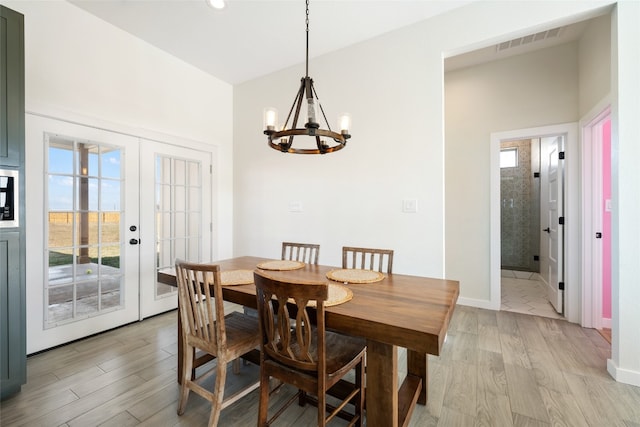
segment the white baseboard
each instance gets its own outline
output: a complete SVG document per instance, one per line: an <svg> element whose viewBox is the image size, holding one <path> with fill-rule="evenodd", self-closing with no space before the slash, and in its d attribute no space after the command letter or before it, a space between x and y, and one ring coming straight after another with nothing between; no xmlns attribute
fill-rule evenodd
<svg viewBox="0 0 640 427"><path fill-rule="evenodd" d="M612 359L607 359L607 370L612 377L617 381L623 383L635 386L640 388L640 372L619 368Z"/></svg>
<svg viewBox="0 0 640 427"><path fill-rule="evenodd" d="M609 318L602 318L601 321L601 327L604 328L611 329L611 319Z"/></svg>
<svg viewBox="0 0 640 427"><path fill-rule="evenodd" d="M500 310L499 303L497 307L489 300L481 300L470 298L458 297L457 304L479 308L498 311Z"/></svg>

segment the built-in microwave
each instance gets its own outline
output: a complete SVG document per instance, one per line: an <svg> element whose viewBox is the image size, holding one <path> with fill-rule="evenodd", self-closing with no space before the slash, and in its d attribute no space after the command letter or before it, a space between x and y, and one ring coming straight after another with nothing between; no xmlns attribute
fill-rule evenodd
<svg viewBox="0 0 640 427"><path fill-rule="evenodd" d="M17 170L7 169L0 169L0 228L19 227L19 173Z"/></svg>

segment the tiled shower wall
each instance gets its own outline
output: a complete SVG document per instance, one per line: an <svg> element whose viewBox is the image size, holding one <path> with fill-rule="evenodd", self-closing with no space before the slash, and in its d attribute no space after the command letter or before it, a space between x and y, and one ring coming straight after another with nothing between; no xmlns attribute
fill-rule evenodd
<svg viewBox="0 0 640 427"><path fill-rule="evenodd" d="M539 140L521 140L501 143L501 149L517 147L518 151L518 167L501 168L501 269L539 272L539 262L533 258L539 254L540 191L539 186L540 179L534 176L534 172L539 172Z"/></svg>

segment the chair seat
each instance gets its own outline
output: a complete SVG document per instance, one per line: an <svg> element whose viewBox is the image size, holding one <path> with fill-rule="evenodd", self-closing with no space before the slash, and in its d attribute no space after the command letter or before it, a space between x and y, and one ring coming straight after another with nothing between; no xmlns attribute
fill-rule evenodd
<svg viewBox="0 0 640 427"><path fill-rule="evenodd" d="M256 338L256 333L259 329L259 325L257 317L238 312L233 312L225 316L225 322L227 338L228 340L241 341L241 342L255 340Z"/></svg>
<svg viewBox="0 0 640 427"><path fill-rule="evenodd" d="M245 349L250 346L259 347L260 343L260 338L256 333L259 329L258 318L238 312L233 312L224 316L228 348L228 355L230 359L234 359L239 355L244 354L244 351L239 354L239 349ZM187 337L188 343L193 346L206 351L214 352L216 344L214 341L208 341L191 335Z"/></svg>
<svg viewBox="0 0 640 427"><path fill-rule="evenodd" d="M366 340L358 337L351 337L327 331L326 332L326 363L328 376L334 376L337 372L342 371L344 367L349 365L349 362L358 358L360 354L364 353L366 349Z"/></svg>

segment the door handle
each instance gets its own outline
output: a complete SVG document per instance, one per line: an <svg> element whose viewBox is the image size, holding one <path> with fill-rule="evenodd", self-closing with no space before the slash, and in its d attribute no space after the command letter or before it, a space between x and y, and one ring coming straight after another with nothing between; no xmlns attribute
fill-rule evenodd
<svg viewBox="0 0 640 427"><path fill-rule="evenodd" d="M129 240L129 244L132 245L136 245L140 243L140 241L138 239L132 238Z"/></svg>
<svg viewBox="0 0 640 427"><path fill-rule="evenodd" d="M550 233L550 228L548 227L542 230L543 231L544 231L548 233Z"/></svg>

